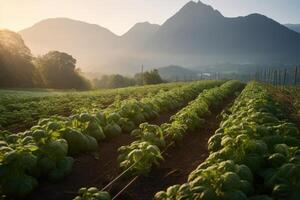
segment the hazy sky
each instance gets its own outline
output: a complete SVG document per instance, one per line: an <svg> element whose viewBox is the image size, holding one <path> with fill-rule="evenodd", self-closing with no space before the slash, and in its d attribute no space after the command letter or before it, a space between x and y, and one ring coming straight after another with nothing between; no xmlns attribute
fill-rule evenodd
<svg viewBox="0 0 300 200"><path fill-rule="evenodd" d="M61 17L66 17L80 20L92 23L98 24L109 29L117 34L122 34L136 23L146 21L161 24L179 10L189 0L0 0L0 28L6 28L17 31L30 26L39 21L46 18ZM256 12L266 15L282 23L300 23L300 0L202 0L203 3L209 4L220 11L224 15L230 17L245 15Z"/></svg>

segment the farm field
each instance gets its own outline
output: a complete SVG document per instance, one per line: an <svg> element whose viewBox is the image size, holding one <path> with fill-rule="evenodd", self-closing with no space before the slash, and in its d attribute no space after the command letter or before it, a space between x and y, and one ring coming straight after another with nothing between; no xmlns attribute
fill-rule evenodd
<svg viewBox="0 0 300 200"><path fill-rule="evenodd" d="M104 108L116 101L125 99L130 97L138 99L142 98L148 95L151 96L151 95L160 91L167 91L175 87L180 87L189 83L169 83L167 84L152 85L141 87L133 87L117 89L106 89L84 92L65 91L55 90L30 90L26 91L16 90L0 90L0 130L9 130L13 132L23 131L27 128L29 128L35 124L39 119L54 115L65 116L85 111L90 111Z"/></svg>
<svg viewBox="0 0 300 200"><path fill-rule="evenodd" d="M232 4L231 0L194 0L136 1L91 0L87 1L47 0L40 1L0 0L0 200L300 200L300 11L300 1L291 0L237 1Z"/></svg>
<svg viewBox="0 0 300 200"><path fill-rule="evenodd" d="M291 87L286 90L289 92L290 96L294 97L293 98L293 102L292 100L294 106L297 110L297 114L300 118L300 87Z"/></svg>
<svg viewBox="0 0 300 200"><path fill-rule="evenodd" d="M1 152L3 163L6 163L6 157L11 154L16 156L16 160L1 166L5 169L9 169L8 174L3 177L2 181L6 182L16 178L24 179L24 182L29 181L30 187L26 188L29 193L37 184L36 180L32 177L27 175L28 174L39 177L44 176L54 175L53 179L58 179L64 176L71 168L73 161L72 157L66 157L67 154L77 154L83 152L95 151L98 147L97 141L116 136L123 132L129 132L145 120L157 118L160 113L164 113L180 107L197 96L197 94L205 89L220 85L222 81L203 81L187 84L181 87L177 87L165 92L161 91L149 97L145 97L139 100L132 98L115 103L109 107L100 112L94 112L77 114L66 118L57 116L40 120L38 125L34 126L29 130L19 134L15 135L5 131L1 133L1 139L4 140L2 145ZM27 157L31 158L34 174L29 170L27 164L21 163L28 160ZM60 173L57 167L59 162L65 169L60 169ZM9 175L14 172L19 175L13 178ZM11 190L12 194L17 191ZM49 165L54 166L49 169ZM47 168L43 170L43 165ZM21 193L20 196L25 195Z"/></svg>
<svg viewBox="0 0 300 200"><path fill-rule="evenodd" d="M268 199L297 199L299 196L299 161L296 153L299 147L299 130L296 124L288 122L288 114L281 111L281 106L268 92L263 86L256 83L250 83L245 89L228 112L223 113L223 119L220 125L214 136L209 139L208 147L210 154L208 158L190 173L187 180L184 184L171 186L167 190L156 193L155 199L164 199L168 198L173 199L183 196L197 199L199 194L202 196L206 195L210 195L210 199L249 199ZM199 190L204 191L199 193Z"/></svg>
<svg viewBox="0 0 300 200"><path fill-rule="evenodd" d="M299 155L300 141L299 124L296 120L299 116L299 87L278 88L257 82L242 83L238 81L196 81L188 83L178 83L138 88L124 89L122 98L116 96L121 95L113 90L90 94L84 93L75 95L75 99L82 95L82 102L88 102L90 97L95 105L99 101L99 107L84 106L74 112L47 114L43 117L37 117L30 127L17 134L6 131L0 132L0 172L1 184L0 191L5 199L62 199L97 199L101 200L118 199L140 200L215 199L264 199L298 199L299 193L300 168ZM57 97L66 98L75 94L58 93L53 94L40 93L33 96L31 92L16 94L15 98L24 99L25 105L37 98L37 103ZM111 102L103 106L104 98L110 98ZM9 93L1 93L7 98ZM72 103L73 99L67 99Z"/></svg>

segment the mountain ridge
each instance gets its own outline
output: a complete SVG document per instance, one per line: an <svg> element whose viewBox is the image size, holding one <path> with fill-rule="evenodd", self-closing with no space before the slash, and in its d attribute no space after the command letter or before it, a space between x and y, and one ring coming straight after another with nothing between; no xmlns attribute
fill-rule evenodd
<svg viewBox="0 0 300 200"><path fill-rule="evenodd" d="M44 32L33 31L35 26L40 26L40 24L35 25L25 31L20 32L27 44L32 48L34 53L39 52L45 52L54 48L72 54L78 59L81 66L96 70L107 72L115 72L121 70L131 73L135 72L139 69L141 64L148 66L166 66L172 63L183 66L199 66L233 62L235 64L277 64L282 63L294 64L300 62L300 58L297 56L300 52L300 34L295 32L264 15L256 13L240 17L225 17L217 10L212 7L201 2L190 1L176 13L168 19L161 25L150 24L149 22L137 23L124 34L119 36L103 27L92 24L86 26L79 23L77 28L65 30L68 25L61 26L61 28L54 27L50 28L43 28ZM44 48L43 51L38 48Z"/></svg>
<svg viewBox="0 0 300 200"><path fill-rule="evenodd" d="M300 24L284 24L286 27L298 33L300 33Z"/></svg>

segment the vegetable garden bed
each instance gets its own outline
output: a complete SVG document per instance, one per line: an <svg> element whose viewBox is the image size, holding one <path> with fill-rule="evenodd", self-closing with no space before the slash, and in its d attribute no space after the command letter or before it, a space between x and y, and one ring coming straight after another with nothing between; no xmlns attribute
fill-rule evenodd
<svg viewBox="0 0 300 200"><path fill-rule="evenodd" d="M295 124L289 122L289 118L288 113L283 112L281 104L273 98L265 87L259 83L251 82L246 88L235 102L229 112L223 114L223 119L215 135L210 138L208 148L210 152L209 157L192 172L189 174L187 183L170 186L167 190L156 193L154 200L185 199L236 200L282 200L280 199L293 200L300 199L300 189L299 185L300 173L300 161L299 157L300 147L300 133Z"/></svg>
<svg viewBox="0 0 300 200"><path fill-rule="evenodd" d="M193 101L189 103L189 105L182 109L172 117L169 123L164 124L160 127L146 123L140 125L140 128L131 133L140 139L127 146L119 147L120 155L118 159L121 164L121 168L124 170L125 176L136 175L143 175L148 174L151 170L152 165L157 164L160 159L162 158L159 151L159 147L164 147L165 143L161 134L165 137L167 136L172 140L167 142L169 143L173 140L180 143L185 135L190 131L194 131L198 128L204 127L204 120L203 118L211 113L210 109L214 108L222 104L225 98L233 95L235 91L242 87L241 83L232 81L215 88L206 90L202 93ZM76 199L89 199L89 195L91 198L91 191L95 195L105 196L105 199L109 199L107 193L103 192L96 192L101 189L91 188L87 190L83 188L80 191L82 197L76 197ZM116 185L119 181L117 177L114 181L110 182L110 184ZM135 154L139 153L139 159L135 159ZM143 145L147 145L147 149L138 149L140 148L144 148ZM132 183L138 177L136 177L128 183ZM109 189L107 185L103 190ZM124 158L129 159L127 162L127 160L123 161ZM126 161L126 165L122 164ZM116 199L117 194L113 199ZM128 156L125 155L129 152Z"/></svg>
<svg viewBox="0 0 300 200"><path fill-rule="evenodd" d="M99 147L97 154L82 154L75 158L75 163L71 174L64 179L60 182L56 183L47 182L47 181L42 182L39 188L26 199L31 200L38 200L42 198L45 200L61 200L72 199L77 193L78 188L85 186L95 186L93 185L103 186L107 184L115 177L120 173L119 168L117 160L118 154L118 148L124 145L128 145L136 139L129 134L122 134L116 138L111 138L102 143ZM170 112L161 114L159 117L150 121L153 124L159 125L169 120L171 116L177 112L177 110ZM44 194L52 194L46 197Z"/></svg>
<svg viewBox="0 0 300 200"><path fill-rule="evenodd" d="M205 125L206 126L192 132L187 133L178 146L173 146L164 153L164 160L159 167L154 168L147 176L141 177L130 186L118 199L127 200L151 200L157 191L163 190L168 188L168 186L176 184L183 184L186 180L189 173L207 158L208 154L207 143L210 137L218 128L220 121L219 115L224 108L228 107L233 101L235 97L231 97L226 99L223 103L216 108L212 110L212 115L206 117L205 120L206 121ZM112 196L129 182L124 180L123 183L112 189L111 192Z"/></svg>
<svg viewBox="0 0 300 200"><path fill-rule="evenodd" d="M113 103L114 101L127 99L128 98L133 98L140 99L145 97L148 95L153 95L161 90L166 91L178 87L182 87L191 83L170 83L166 84L152 85L140 87L133 87L117 89L107 89L83 92L65 91L29 91L7 90L0 90L0 130L8 130L14 133L26 130L35 124L39 119L49 117L53 115L66 116L77 113L91 111L94 109L102 109Z"/></svg>
<svg viewBox="0 0 300 200"><path fill-rule="evenodd" d="M10 197L21 198L26 196L37 187L38 182L46 179L52 181L57 182L66 176L72 171L72 167L74 160L71 156L84 153L93 152L97 150L99 145L107 139L115 137L121 134L121 132L129 132L141 123L145 121L153 120L161 114L181 107L194 98L202 91L207 88L211 88L221 84L221 81L203 81L189 84L179 88L175 88L165 92L160 92L153 96L144 98L140 101L133 99L117 102L101 112L97 111L89 113L85 112L67 117L53 117L40 120L38 124L29 130L19 134L12 134L5 132L0 132L1 142L0 171L1 181L0 192L2 192ZM7 182L11 183L8 186Z"/></svg>

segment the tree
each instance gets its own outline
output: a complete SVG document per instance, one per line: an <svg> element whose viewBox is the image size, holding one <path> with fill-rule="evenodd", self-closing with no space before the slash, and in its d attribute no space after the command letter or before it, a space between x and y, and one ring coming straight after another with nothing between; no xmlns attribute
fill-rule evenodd
<svg viewBox="0 0 300 200"><path fill-rule="evenodd" d="M118 88L132 86L136 84L135 80L132 78L130 78L117 74L113 75L106 75L102 76L100 80L96 79L95 81L94 79L94 84L96 87L103 88Z"/></svg>
<svg viewBox="0 0 300 200"><path fill-rule="evenodd" d="M35 63L42 77L43 81L46 86L51 88L66 89L74 88L77 89L85 89L89 88L89 82L82 77L75 68L76 68L76 59L70 55L66 53L57 51L51 51L46 54L35 59Z"/></svg>
<svg viewBox="0 0 300 200"><path fill-rule="evenodd" d="M31 53L29 49L25 44L20 35L11 31L5 30L0 30L0 87L28 87L41 86L38 84L41 80L39 75L35 67L32 62L32 57Z"/></svg>
<svg viewBox="0 0 300 200"><path fill-rule="evenodd" d="M152 84L157 84L162 83L164 82L159 74L158 70L156 69L153 70L144 72L143 74L139 73L135 75L135 78L139 84L140 83L143 82L143 84L147 84L145 85Z"/></svg>

